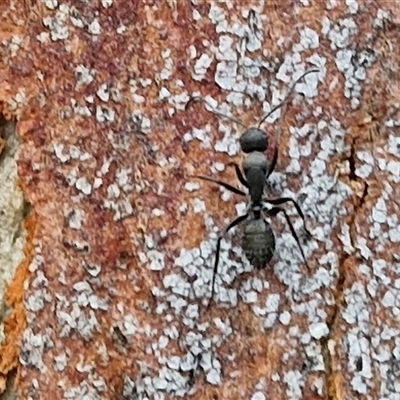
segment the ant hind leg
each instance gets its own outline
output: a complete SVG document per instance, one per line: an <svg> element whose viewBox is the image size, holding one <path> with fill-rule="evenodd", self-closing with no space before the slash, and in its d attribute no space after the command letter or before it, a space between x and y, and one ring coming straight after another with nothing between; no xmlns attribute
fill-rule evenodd
<svg viewBox="0 0 400 400"><path fill-rule="evenodd" d="M267 212L267 215L272 216L276 216L279 212L283 212L284 215L291 232L291 233L297 244L301 253L303 259L306 265L308 271L310 272L310 268L301 245L297 234L289 217L286 211L282 208L278 207L273 208Z"/></svg>
<svg viewBox="0 0 400 400"><path fill-rule="evenodd" d="M277 206L277 205L281 205L288 202L291 202L294 206L299 215L302 219L305 232L310 236L312 236L305 223L305 218L303 213L299 205L294 199L287 197L282 197L284 198L272 199L263 199L264 202Z"/></svg>
<svg viewBox="0 0 400 400"><path fill-rule="evenodd" d="M239 224L249 217L247 213L238 217L229 224L220 235L218 238L217 243L215 258L213 270L212 284L211 291L211 300L209 304L209 306L214 297L215 289L215 281L218 270L219 259L221 244L222 239L226 233L228 233L231 229Z"/></svg>

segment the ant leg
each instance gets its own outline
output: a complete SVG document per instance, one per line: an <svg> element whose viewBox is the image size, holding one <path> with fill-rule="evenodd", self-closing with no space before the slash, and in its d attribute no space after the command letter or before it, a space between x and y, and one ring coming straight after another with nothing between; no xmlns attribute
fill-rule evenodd
<svg viewBox="0 0 400 400"><path fill-rule="evenodd" d="M226 165L230 166L234 166L236 174L238 179L242 185L248 188L248 184L244 176L237 163L233 162L230 162Z"/></svg>
<svg viewBox="0 0 400 400"><path fill-rule="evenodd" d="M286 210L283 209L279 207L275 207L270 210L267 211L267 215L270 216L276 216L279 212L283 212L283 213L288 224L292 235L294 238L299 248L304 261L309 272L311 270L310 269L305 256L303 250L296 232L290 219L286 211Z"/></svg>
<svg viewBox="0 0 400 400"><path fill-rule="evenodd" d="M248 218L248 214L247 213L243 215L238 217L229 224L224 230L222 234L218 237L216 251L215 260L214 264L212 281L211 300L212 300L214 296L215 279L218 271L219 257L221 242L224 235L229 232L229 230L236 226Z"/></svg>
<svg viewBox="0 0 400 400"><path fill-rule="evenodd" d="M210 177L195 175L193 177L208 181L215 183L224 187L230 191L234 193L242 196L246 196L246 194L244 192L237 188L229 184L219 180Z"/></svg>
<svg viewBox="0 0 400 400"><path fill-rule="evenodd" d="M277 162L278 154L278 147L276 143L274 154L271 165L268 171L266 177L266 181L270 175L271 175L275 168Z"/></svg>
<svg viewBox="0 0 400 400"><path fill-rule="evenodd" d="M305 232L310 236L312 236L305 223L305 218L303 213L300 207L297 202L293 199L284 197L285 198L273 199L263 199L264 202L269 203L273 205L279 205L283 204L287 202L292 202L292 203L295 207L299 215L302 219Z"/></svg>

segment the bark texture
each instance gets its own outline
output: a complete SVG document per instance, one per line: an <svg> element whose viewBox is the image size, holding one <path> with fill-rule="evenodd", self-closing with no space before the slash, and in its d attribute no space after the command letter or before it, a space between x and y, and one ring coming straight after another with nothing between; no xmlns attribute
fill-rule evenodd
<svg viewBox="0 0 400 400"><path fill-rule="evenodd" d="M17 368L16 386L21 399L252 399L328 399L400 399L400 239L399 216L400 146L399 129L400 8L396 2L374 1L178 1L59 1L5 0L1 4L0 106L5 118L15 120L20 142L18 168L21 189L33 209L27 222L26 254L4 299L14 308L6 321L6 337L0 349L1 388L9 371ZM279 152L277 167L268 180L268 196L297 198L312 236L305 235L301 220L293 207L287 208L307 260L308 268L283 216L270 220L276 239L276 253L266 269L251 268L241 249L241 225L222 241L214 300L209 301L217 235L246 208L246 199L192 176L207 175L236 185L236 174L228 162L243 162L239 141L245 126L255 126L262 116L286 97L294 81L309 69L318 69L299 82L286 103L260 126L270 140L266 154L270 163L277 145ZM186 104L193 95L207 100ZM219 117L212 109L233 118Z"/></svg>

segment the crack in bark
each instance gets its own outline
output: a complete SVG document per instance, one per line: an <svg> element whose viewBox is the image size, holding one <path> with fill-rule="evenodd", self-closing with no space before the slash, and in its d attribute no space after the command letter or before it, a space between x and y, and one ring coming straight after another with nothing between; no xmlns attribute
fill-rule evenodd
<svg viewBox="0 0 400 400"><path fill-rule="evenodd" d="M331 354L329 347L330 341L335 342L334 336L336 323L340 315L341 307L344 301L344 290L346 278L346 267L348 263L354 256L354 254L342 254L339 256L338 269L338 277L336 287L334 290L335 303L331 308L326 321L329 330L329 334L320 340L325 369L327 397L330 400L341 400L342 396L339 392L341 388L336 386L336 364L335 359L337 356ZM361 197L353 196L353 205L354 209L352 213L349 225L350 235L350 242L353 249L355 246L355 239L352 233L355 227L357 213L363 208L368 192L369 187L368 183L356 175L355 146L355 140L352 140L350 153L347 159L350 171L348 176L351 181L355 181L364 185Z"/></svg>

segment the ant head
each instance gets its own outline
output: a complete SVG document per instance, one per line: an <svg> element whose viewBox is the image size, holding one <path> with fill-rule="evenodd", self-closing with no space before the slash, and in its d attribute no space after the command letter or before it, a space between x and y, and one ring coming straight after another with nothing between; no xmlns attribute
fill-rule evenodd
<svg viewBox="0 0 400 400"><path fill-rule="evenodd" d="M267 150L268 146L268 137L264 131L257 127L251 127L246 130L243 134L240 139L240 144L241 148L244 153L251 153L255 151L263 152Z"/></svg>

